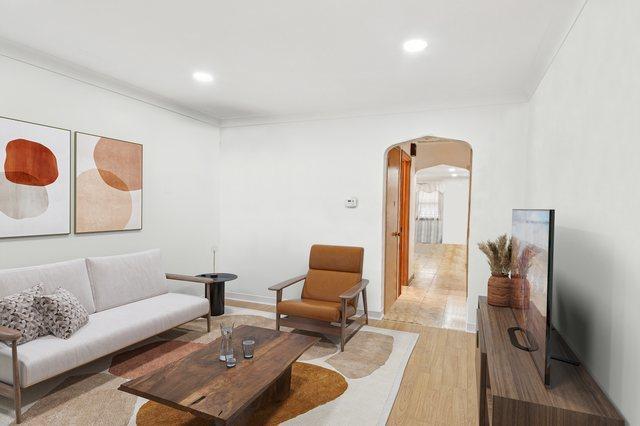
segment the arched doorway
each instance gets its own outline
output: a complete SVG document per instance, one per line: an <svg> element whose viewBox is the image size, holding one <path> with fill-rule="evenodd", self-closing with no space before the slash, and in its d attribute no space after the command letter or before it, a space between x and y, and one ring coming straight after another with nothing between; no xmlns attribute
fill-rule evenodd
<svg viewBox="0 0 640 426"><path fill-rule="evenodd" d="M466 328L466 304L468 272L468 247L472 162L472 148L467 142L438 137L428 136L393 145L385 153L384 249L383 269L384 273L383 298L385 319L451 328Z"/></svg>

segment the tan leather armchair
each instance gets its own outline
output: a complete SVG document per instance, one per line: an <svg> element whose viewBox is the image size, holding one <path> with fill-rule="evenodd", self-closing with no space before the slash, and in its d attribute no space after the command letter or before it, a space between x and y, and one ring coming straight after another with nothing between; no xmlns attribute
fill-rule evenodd
<svg viewBox="0 0 640 426"><path fill-rule="evenodd" d="M360 247L316 245L311 247L308 273L291 279L268 288L276 293L276 329L279 330L281 326L340 336L342 352L345 344L364 324L368 324L368 313L366 293L367 280L362 278L362 272L364 249ZM282 292L285 288L304 280L304 284L300 299L290 300L282 300ZM360 293L363 299L364 314L355 318Z"/></svg>

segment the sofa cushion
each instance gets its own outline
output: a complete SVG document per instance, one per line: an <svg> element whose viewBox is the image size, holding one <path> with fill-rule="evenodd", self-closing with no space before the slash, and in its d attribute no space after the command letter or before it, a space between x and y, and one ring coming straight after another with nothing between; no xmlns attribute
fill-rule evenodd
<svg viewBox="0 0 640 426"><path fill-rule="evenodd" d="M203 315L209 311L208 301L204 298L190 295L168 293L90 315L88 323L69 338L65 340L49 335L37 339L20 346L19 351L20 374L22 386L27 387L109 354ZM0 344L0 381L12 384L11 348Z"/></svg>
<svg viewBox="0 0 640 426"><path fill-rule="evenodd" d="M162 265L160 250L151 250L144 252L106 257L87 258L86 261L92 289L96 311L101 311L159 295L168 292L168 287Z"/></svg>
<svg viewBox="0 0 640 426"><path fill-rule="evenodd" d="M34 299L35 307L42 316L44 325L47 331L58 338L67 339L88 322L88 314L86 310L70 292L62 288L58 288L54 294L48 295L36 295Z"/></svg>
<svg viewBox="0 0 640 426"><path fill-rule="evenodd" d="M42 286L40 284L12 295L6 296L0 299L0 326L7 327L19 331L22 335L17 341L18 346L25 343L47 334L46 328L44 327L43 316L41 312L36 309L35 298L42 295Z"/></svg>
<svg viewBox="0 0 640 426"><path fill-rule="evenodd" d="M42 284L44 293L47 294L53 293L58 287L62 287L72 293L80 302L90 314L95 312L95 309L91 287L84 258L69 261L23 268L0 270L0 297L16 293L38 284Z"/></svg>

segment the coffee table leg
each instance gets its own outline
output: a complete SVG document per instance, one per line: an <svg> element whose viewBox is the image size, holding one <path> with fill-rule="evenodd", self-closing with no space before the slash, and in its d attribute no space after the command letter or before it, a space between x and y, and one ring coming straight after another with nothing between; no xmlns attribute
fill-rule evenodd
<svg viewBox="0 0 640 426"><path fill-rule="evenodd" d="M213 316L219 316L224 314L225 308L225 283L219 283L211 285L211 296L210 300L211 314Z"/></svg>
<svg viewBox="0 0 640 426"><path fill-rule="evenodd" d="M290 366L276 381L273 385L273 399L279 402L284 400L288 397L290 393L291 381L291 377L292 367Z"/></svg>
<svg viewBox="0 0 640 426"><path fill-rule="evenodd" d="M234 416L226 425L242 425L251 424L252 417L255 411L259 409L262 406L281 402L289 396L291 384L291 374L292 368L290 365L275 382L259 397L245 409Z"/></svg>

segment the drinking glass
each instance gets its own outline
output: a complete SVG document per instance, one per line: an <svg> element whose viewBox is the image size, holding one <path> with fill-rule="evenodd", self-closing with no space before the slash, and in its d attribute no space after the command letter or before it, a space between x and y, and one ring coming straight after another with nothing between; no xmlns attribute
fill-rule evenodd
<svg viewBox="0 0 640 426"><path fill-rule="evenodd" d="M223 321L220 323L221 337L221 343L219 359L221 361L226 361L226 357L230 354L233 355L232 342L232 338L234 323L227 321Z"/></svg>
<svg viewBox="0 0 640 426"><path fill-rule="evenodd" d="M233 352L230 352L232 353L226 355L226 366L229 368L235 367L236 363L236 359L233 354Z"/></svg>
<svg viewBox="0 0 640 426"><path fill-rule="evenodd" d="M253 358L254 354L255 343L255 339L252 337L247 337L243 339L242 343L244 358L249 359Z"/></svg>

